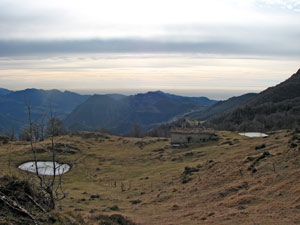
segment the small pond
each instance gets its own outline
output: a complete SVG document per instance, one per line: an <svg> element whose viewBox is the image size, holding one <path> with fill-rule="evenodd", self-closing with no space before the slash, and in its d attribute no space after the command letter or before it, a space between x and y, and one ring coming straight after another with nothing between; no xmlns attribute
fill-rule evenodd
<svg viewBox="0 0 300 225"><path fill-rule="evenodd" d="M38 171L40 175L48 175L52 176L54 175L53 162L51 161L38 161L37 164ZM64 174L70 170L70 165L66 164L61 164L57 162L55 162L55 174L58 175ZM22 164L18 166L19 169L30 172L35 173L36 173L36 168L35 163L34 161L30 161Z"/></svg>
<svg viewBox="0 0 300 225"><path fill-rule="evenodd" d="M242 132L244 133L239 133L239 135L250 137L267 137L268 135L264 133L256 132Z"/></svg>

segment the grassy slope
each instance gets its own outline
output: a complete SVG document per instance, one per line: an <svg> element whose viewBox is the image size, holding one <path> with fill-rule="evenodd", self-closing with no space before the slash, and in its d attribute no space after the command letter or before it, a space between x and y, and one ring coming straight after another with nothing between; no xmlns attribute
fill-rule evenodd
<svg viewBox="0 0 300 225"><path fill-rule="evenodd" d="M75 136L61 138L57 141L81 149L75 154L62 154L58 157L60 161L72 163L72 170L63 177L65 190L68 194L67 198L58 203L58 210L67 215L71 212L80 214L84 218L92 218L100 213L109 214L120 213L141 224L200 224L204 223L212 224L300 224L300 150L298 146L291 149L289 141L294 134L282 131L273 133L267 138L246 138L230 132L218 132L221 138L218 142L199 144L182 149L171 149L168 140L153 138L138 139L132 138L123 138L111 136L107 138L98 137L86 138ZM16 170L16 166L22 162L32 158L28 143L22 142L15 142L7 145L0 145L0 175L11 174L23 177L31 177L28 173ZM186 166L194 167L201 164L200 172L195 172L190 176L192 180L186 184L181 184L181 175ZM247 169L254 160L248 162L246 157L258 157L265 151L269 151L271 156L261 160L256 166L257 172L253 173ZM255 151L255 146L265 143L267 148ZM91 194L100 194L100 199L90 199ZM118 205L119 211L109 209L114 205ZM139 204L131 204L132 200L141 200ZM44 152L40 159L48 159ZM147 144L141 149L141 141Z"/></svg>

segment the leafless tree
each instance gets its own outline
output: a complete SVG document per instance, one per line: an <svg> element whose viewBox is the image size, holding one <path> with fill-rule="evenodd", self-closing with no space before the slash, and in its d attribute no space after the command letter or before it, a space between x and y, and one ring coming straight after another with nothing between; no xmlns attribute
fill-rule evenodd
<svg viewBox="0 0 300 225"><path fill-rule="evenodd" d="M50 116L48 120L48 122L46 128L46 136L49 137L54 136L58 136L65 135L67 133L66 130L63 125L63 121L60 119L55 117L53 114L52 110L50 108L50 113L49 111Z"/></svg>
<svg viewBox="0 0 300 225"><path fill-rule="evenodd" d="M13 127L9 128L9 129L5 131L4 135L8 137L10 141L11 139L11 141L15 140L15 131L14 127Z"/></svg>
<svg viewBox="0 0 300 225"><path fill-rule="evenodd" d="M36 138L35 125L38 123L32 120L31 111L31 107L29 103L25 102L27 110L28 116L28 134L32 153L33 153L35 168L35 174L39 180L40 186L49 196L50 200L50 207L54 209L55 207L55 202L62 199L66 196L63 190L62 185L62 174L58 174L56 173L60 165L57 166L56 160L55 141L55 119L52 108L50 106L49 113L49 127L50 147L49 152L51 156L51 161L53 164L53 175L49 176L41 175L38 168L38 155L36 149L36 144L39 143L42 145L40 142L40 138ZM36 127L44 127L42 125Z"/></svg>
<svg viewBox="0 0 300 225"><path fill-rule="evenodd" d="M138 124L133 124L130 130L127 135L124 136L135 137L140 138L144 136L144 133L141 126Z"/></svg>
<svg viewBox="0 0 300 225"><path fill-rule="evenodd" d="M112 134L107 128L100 126L98 126L95 130L95 131L100 133L103 134L110 134L108 135Z"/></svg>

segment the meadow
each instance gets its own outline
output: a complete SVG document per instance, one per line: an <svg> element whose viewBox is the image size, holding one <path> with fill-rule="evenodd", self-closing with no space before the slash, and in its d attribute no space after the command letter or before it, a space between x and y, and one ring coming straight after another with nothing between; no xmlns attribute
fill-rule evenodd
<svg viewBox="0 0 300 225"><path fill-rule="evenodd" d="M195 144L184 147L175 148L170 145L170 139L162 138L128 138L89 132L83 132L56 138L57 161L70 164L72 169L62 177L63 187L67 197L57 203L56 212L66 216L76 224L80 217L79 223L98 224L96 218L100 215L121 214L135 223L151 225L168 224L300 224L300 133L296 130L283 130L268 133L268 137L262 137L252 138L241 136L237 133L226 131L218 131L219 140ZM15 141L0 145L0 176L11 175L32 181L36 180L34 174L17 169L18 165L33 158L29 142ZM44 147L50 145L49 139L35 145L38 152L38 160L49 160L49 155Z"/></svg>

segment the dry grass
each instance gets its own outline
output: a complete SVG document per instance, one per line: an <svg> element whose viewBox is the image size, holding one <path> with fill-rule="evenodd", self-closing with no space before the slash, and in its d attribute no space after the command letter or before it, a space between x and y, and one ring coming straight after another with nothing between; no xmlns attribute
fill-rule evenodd
<svg viewBox="0 0 300 225"><path fill-rule="evenodd" d="M88 222L88 218L101 214L111 215L116 213L121 214L140 224L230 224L300 224L300 150L298 146L292 148L289 142L294 135L291 131L274 132L267 138L246 138L230 132L217 132L221 139L215 142L193 145L187 148L179 149L173 149L167 140L156 138L143 138L145 139L94 136L87 138L76 136L66 136L58 140L59 143L64 143L79 149L75 154L58 154L59 161L72 164L72 170L63 177L65 191L69 194L67 198L58 203L58 210L64 214L78 214ZM0 175L9 174L24 177L32 177L29 173L20 171L16 168L21 162L32 159L28 143L24 142L15 142L0 146ZM182 176L185 166L199 168L199 172L192 172L189 176L190 180L187 184L182 183ZM266 150L270 155L258 160L253 164L256 172L248 169ZM255 146L266 144L266 148L255 150ZM47 153L40 153L40 159L47 159ZM94 194L99 194L99 198L90 198Z"/></svg>

